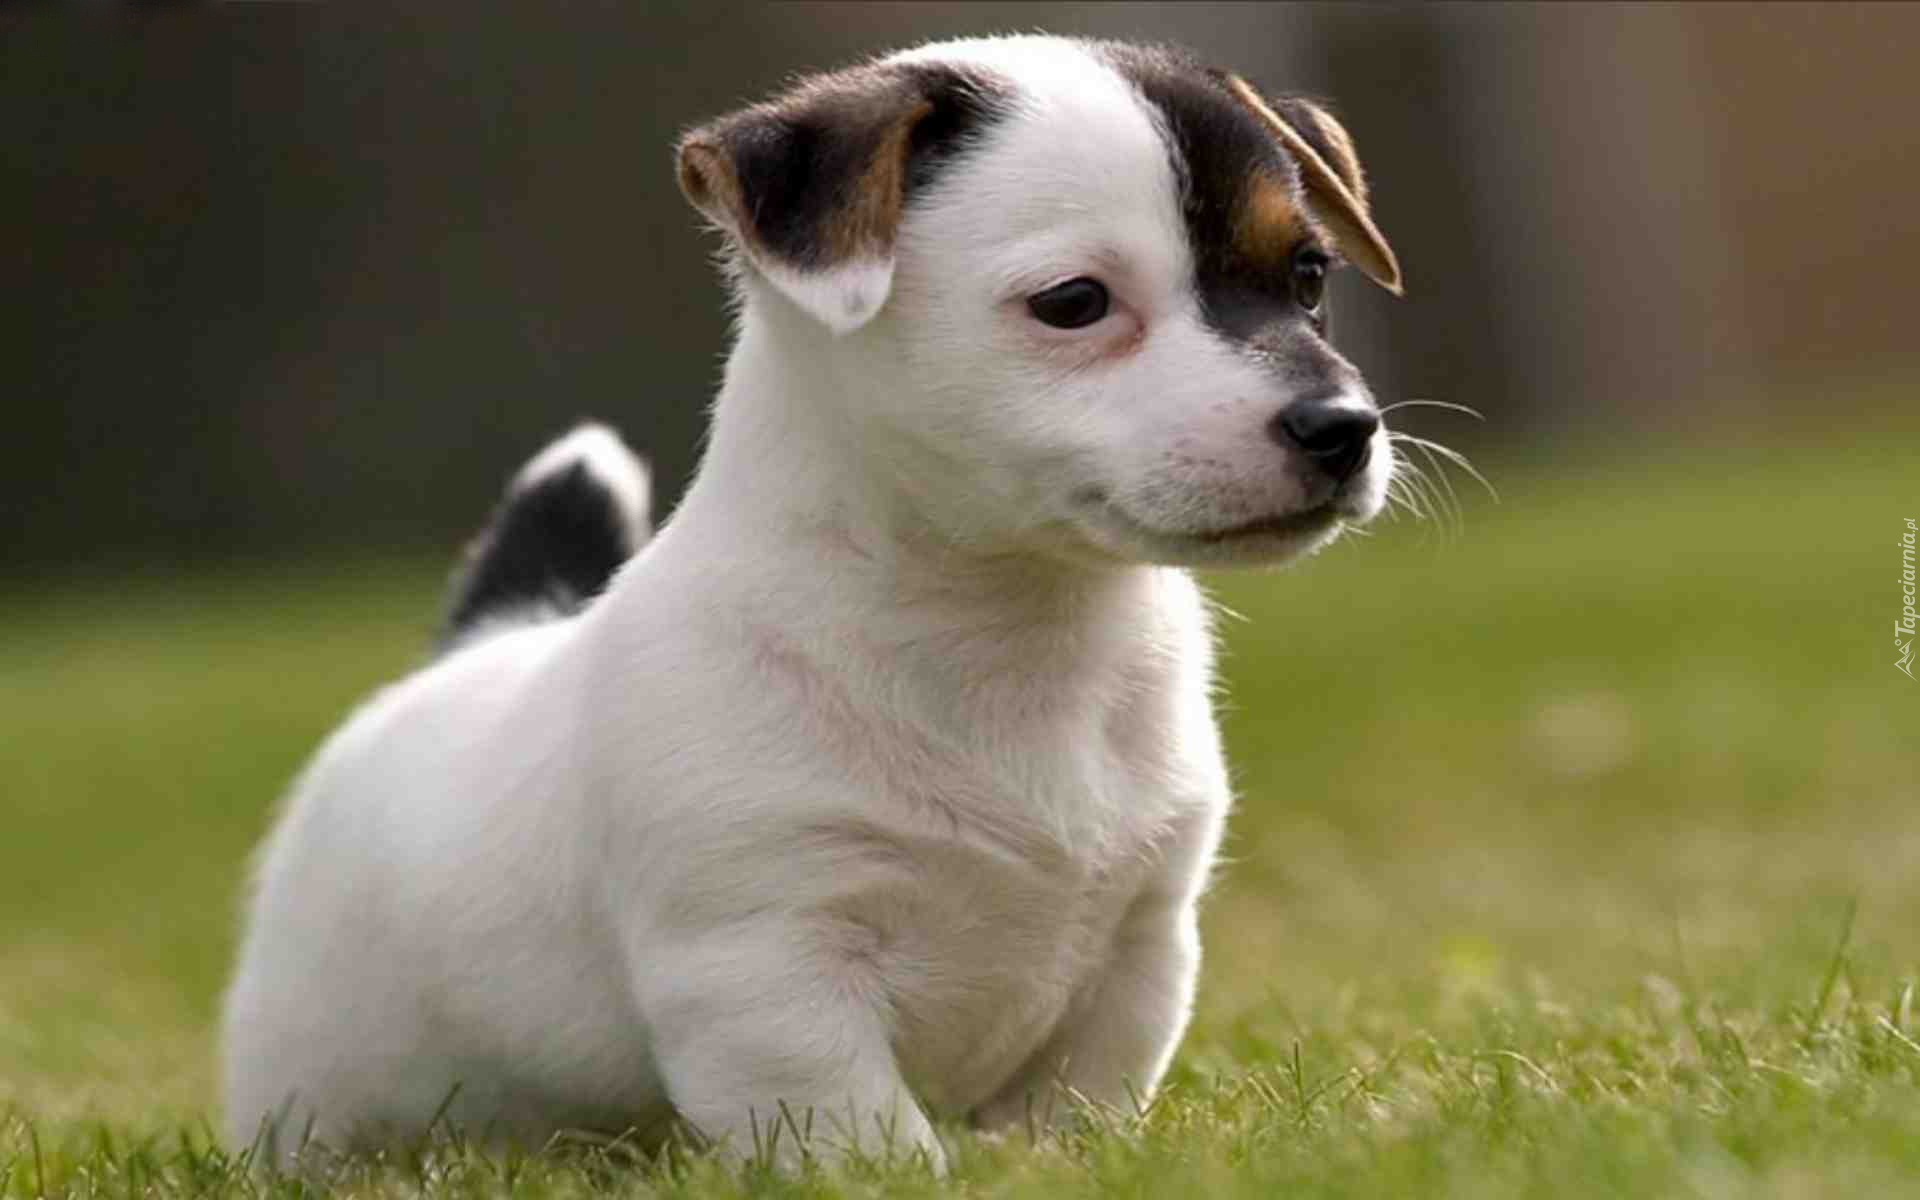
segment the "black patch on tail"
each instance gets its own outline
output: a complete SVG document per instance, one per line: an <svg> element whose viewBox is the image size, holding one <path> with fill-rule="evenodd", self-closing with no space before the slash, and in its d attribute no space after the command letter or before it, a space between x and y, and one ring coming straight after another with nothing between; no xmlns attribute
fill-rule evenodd
<svg viewBox="0 0 1920 1200"><path fill-rule="evenodd" d="M580 609L604 588L616 569L638 548L616 498L583 462L578 462L510 493L469 548L454 581L448 614L439 643L444 651L483 624L512 616L533 620L570 614Z"/></svg>

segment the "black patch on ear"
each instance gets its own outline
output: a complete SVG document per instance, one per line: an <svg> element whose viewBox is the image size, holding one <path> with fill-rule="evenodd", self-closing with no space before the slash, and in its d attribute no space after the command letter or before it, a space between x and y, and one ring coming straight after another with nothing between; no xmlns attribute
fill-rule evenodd
<svg viewBox="0 0 1920 1200"><path fill-rule="evenodd" d="M732 131L727 145L746 211L752 215L756 240L770 251L802 267L814 266L832 257L821 233L830 214L843 202L849 183L874 159L889 128L887 118L898 115L883 98L865 95L828 97L745 122Z"/></svg>
<svg viewBox="0 0 1920 1200"><path fill-rule="evenodd" d="M831 181L836 170L849 170L853 161L865 162L853 137L838 139L827 136L822 116L808 113L789 117L783 115L748 124L737 130L728 146L744 204L753 217L757 239L772 250L803 265L812 265L818 253L808 234L832 199L816 181L822 176Z"/></svg>
<svg viewBox="0 0 1920 1200"><path fill-rule="evenodd" d="M1169 136L1176 174L1181 178L1185 219L1196 264L1196 290L1209 323L1225 336L1239 341L1270 341L1311 323L1293 299L1290 256L1253 259L1237 237L1237 215L1250 182L1263 173L1299 191L1300 169L1266 127L1227 89L1221 72L1208 68L1183 49L1099 42L1095 49L1161 113Z"/></svg>
<svg viewBox="0 0 1920 1200"><path fill-rule="evenodd" d="M907 204L964 153L978 144L982 131L1009 112L1010 93L1004 84L981 73L937 64L916 64L897 67L916 79L919 93L933 108L914 125L909 137L906 194Z"/></svg>
<svg viewBox="0 0 1920 1200"><path fill-rule="evenodd" d="M900 122L920 107L926 108L905 132L905 163L878 168L902 170L903 205L976 141L980 131L1005 110L1003 85L982 72L946 64L881 64L854 69L817 81L788 96L720 121L712 136L730 155L743 206L753 223L752 235L763 249L803 269L828 264L858 250L844 221L849 209L861 203L860 188L892 140L901 137Z"/></svg>

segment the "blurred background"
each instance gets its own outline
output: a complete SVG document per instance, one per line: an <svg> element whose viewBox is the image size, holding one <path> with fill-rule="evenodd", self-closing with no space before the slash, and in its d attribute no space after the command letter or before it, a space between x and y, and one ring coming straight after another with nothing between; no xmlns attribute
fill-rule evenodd
<svg viewBox="0 0 1920 1200"><path fill-rule="evenodd" d="M467 533L510 468L561 426L587 414L615 422L654 458L668 506L689 475L726 334L707 239L673 186L668 149L678 130L776 88L786 76L936 36L1033 29L1183 42L1275 89L1328 97L1358 138L1385 228L1409 271L1405 303L1345 278L1336 297L1336 334L1385 400L1428 397L1477 407L1485 425L1412 413L1406 423L1496 458L1635 450L1650 439L1703 445L1892 420L1920 377L1910 291L1920 263L1912 201L1920 176L1910 51L1920 40L1920 8L1896 5L1501 5L659 4L579 3L500 10L257 3L193 10L6 13L0 49L0 133L5 143L0 349L10 432L0 442L0 557L9 587L79 568L302 554L323 547L446 547Z"/></svg>
<svg viewBox="0 0 1920 1200"><path fill-rule="evenodd" d="M1540 1047L1566 1043L1568 1013L1667 1013L1689 989L1758 1011L1908 995L1920 973L1920 686L1893 669L1901 522L1919 516L1920 343L1912 294L1920 266L1920 8L1887 4L1505 5L581 4L400 7L314 3L0 8L0 647L0 1112L198 1121L213 1106L212 1033L247 859L290 776L353 702L422 659L452 557L519 462L579 417L611 420L654 460L666 509L692 472L727 333L712 250L674 186L668 147L683 127L775 90L788 75L934 37L1031 29L1183 42L1273 89L1326 97L1354 133L1410 290L1400 302L1350 276L1336 282L1334 332L1382 397L1471 404L1486 418L1407 408L1392 423L1467 450L1501 489L1498 505L1462 477L1453 520L1382 521L1295 571L1208 579L1224 604L1225 728L1241 803L1208 920L1203 1006L1179 1069L1231 1073L1297 1053L1361 1065L1431 1033L1487 1044L1475 1013L1529 1019Z"/></svg>

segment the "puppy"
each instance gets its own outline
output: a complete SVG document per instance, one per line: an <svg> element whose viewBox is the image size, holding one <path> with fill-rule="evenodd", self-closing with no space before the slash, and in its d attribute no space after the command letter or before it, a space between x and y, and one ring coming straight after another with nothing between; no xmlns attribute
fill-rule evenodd
<svg viewBox="0 0 1920 1200"><path fill-rule="evenodd" d="M349 1149L420 1135L438 1115L480 1136L538 1142L561 1128L660 1131L674 1114L737 1152L795 1156L802 1126L818 1148L913 1151L942 1164L933 1118L1001 1127L1047 1111L1057 1088L1118 1107L1152 1095L1187 1024L1200 953L1195 917L1230 800L1210 699L1208 610L1184 567L1285 563L1381 509L1393 457L1365 383L1326 340L1325 276L1339 258L1398 292L1395 258L1373 223L1352 141L1327 112L1163 50L1040 36L933 44L822 78L691 132L678 147L679 185L724 236L740 318L702 470L673 519L648 542L645 471L609 431L589 426L549 447L518 476L457 582L445 653L367 703L320 749L263 849L224 1027L226 1135L288 1155L303 1137Z"/></svg>

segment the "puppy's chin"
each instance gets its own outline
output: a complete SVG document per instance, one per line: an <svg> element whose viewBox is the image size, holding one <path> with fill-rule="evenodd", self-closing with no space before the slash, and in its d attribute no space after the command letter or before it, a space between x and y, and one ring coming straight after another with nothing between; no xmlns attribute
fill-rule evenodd
<svg viewBox="0 0 1920 1200"><path fill-rule="evenodd" d="M1309 509L1246 521L1191 529L1169 528L1131 514L1101 493L1091 491L1080 496L1078 526L1100 551L1122 560L1172 566L1202 567L1279 566L1314 552L1335 540L1346 526L1362 524L1374 515L1378 507L1338 500Z"/></svg>

